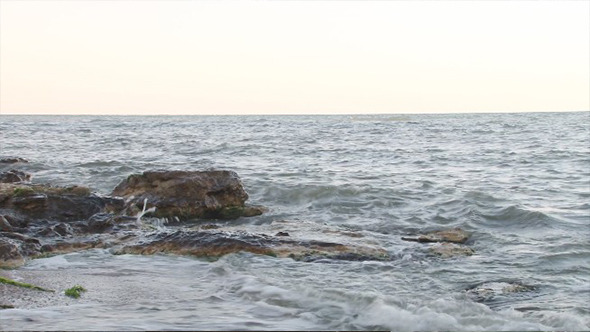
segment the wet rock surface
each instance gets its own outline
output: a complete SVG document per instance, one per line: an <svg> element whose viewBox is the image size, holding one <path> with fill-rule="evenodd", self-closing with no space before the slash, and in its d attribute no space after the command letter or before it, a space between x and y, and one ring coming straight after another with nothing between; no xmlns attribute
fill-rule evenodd
<svg viewBox="0 0 590 332"><path fill-rule="evenodd" d="M428 243L436 242L440 242L459 243L461 244L466 242L470 237L468 233L460 228L456 228L448 230L442 230L431 232L415 237L402 237L402 240L409 241Z"/></svg>
<svg viewBox="0 0 590 332"><path fill-rule="evenodd" d="M104 211L115 211L123 209L123 200L100 196L90 192L89 188L79 186L61 187L47 185L26 183L0 183L0 267L14 267L22 264L29 258L35 258L68 247L70 251L91 247L86 239L73 240L77 245L63 245L64 239L74 239L85 233L91 232L98 233L107 228L99 226L97 221L91 217L99 213L108 213Z"/></svg>
<svg viewBox="0 0 590 332"><path fill-rule="evenodd" d="M433 246L429 248L430 252L443 258L447 258L459 256L470 256L474 254L474 250L469 247L463 245L459 245L451 243L441 243Z"/></svg>
<svg viewBox="0 0 590 332"><path fill-rule="evenodd" d="M171 221L193 219L234 219L243 216L255 216L264 213L263 208L244 205L248 197L237 174L231 171L220 170L218 171L147 171L140 174L131 175L120 183L113 191L111 195L125 198L127 214L135 214L141 211L146 203L148 208L155 207L154 217L167 218Z"/></svg>
<svg viewBox="0 0 590 332"><path fill-rule="evenodd" d="M7 164L24 163L28 163L29 161L23 158L17 157L13 157L15 158L1 158L0 160L0 164Z"/></svg>
<svg viewBox="0 0 590 332"><path fill-rule="evenodd" d="M22 182L26 182L31 180L31 174L21 171L13 169L5 172L0 172L0 183L9 183Z"/></svg>
<svg viewBox="0 0 590 332"><path fill-rule="evenodd" d="M30 183L0 183L0 265L7 267L22 264L26 259L93 248L112 248L114 253L151 255L157 253L185 255L215 259L225 255L242 251L309 262L328 260L364 261L369 260L385 261L393 259L391 255L377 243L370 243L361 232L323 225L313 222L278 220L253 227L229 223L181 223L190 220L203 219L224 220L261 214L265 208L245 205L248 196L237 174L230 171L151 171L129 176L114 189L111 196L101 196L82 186L57 187ZM433 232L404 240L428 243L434 242L438 245L430 247L430 253L443 257L467 256L473 254L473 250L460 244L466 242L469 235L460 228Z"/></svg>
<svg viewBox="0 0 590 332"><path fill-rule="evenodd" d="M91 193L88 188L79 186L61 187L56 187L45 185L19 184L0 183L0 215L11 215L15 218L24 218L32 220L48 220L69 221L84 220L97 213L102 211L115 210L122 207L123 200L107 197L102 197Z"/></svg>
<svg viewBox="0 0 590 332"><path fill-rule="evenodd" d="M512 301L529 299L534 296L538 290L538 287L532 285L528 285L520 281L510 280L499 280L495 281L492 281L480 283L469 287L465 290L466 294L475 302L483 303L493 308L502 304L508 300ZM524 308L530 310L532 308Z"/></svg>
<svg viewBox="0 0 590 332"><path fill-rule="evenodd" d="M0 232L0 268L10 268L22 265L27 258L37 256L42 252L40 241L36 238L17 233L5 232Z"/></svg>
<svg viewBox="0 0 590 332"><path fill-rule="evenodd" d="M464 245L470 238L469 233L460 228L455 228L453 229L440 230L429 232L413 237L402 237L401 240L422 243L429 245L428 252L433 255L443 258L447 258L467 256L472 256L476 252L468 246Z"/></svg>
<svg viewBox="0 0 590 332"><path fill-rule="evenodd" d="M306 239L294 239L279 235L271 236L264 234L256 234L233 228L220 228L212 230L183 229L172 232L160 232L146 236L136 243L123 245L113 251L118 254L146 254L165 253L210 258L217 258L224 255L241 251L278 257L288 257L296 260L309 262L324 259L351 260L355 261L368 260L389 260L390 256L385 250L372 246Z"/></svg>
<svg viewBox="0 0 590 332"><path fill-rule="evenodd" d="M112 193L121 197L102 196L91 192L89 188L78 186L63 187L26 183L0 183L0 267L13 267L22 264L26 259L93 248L111 248L116 253L148 254L165 253L213 258L241 251L305 261L316 261L324 259L353 260L387 260L391 258L385 250L372 244L362 243L362 234L319 225L315 230L308 227L317 223L307 223L305 227L296 226L301 222L278 221L259 228L260 233L242 226L222 225L213 223L180 225L170 222L184 218L213 218L221 220L258 215L263 212L264 208L245 205L247 195L236 173L227 171L186 172L172 171L168 172L145 172L139 175L132 175L118 185ZM146 209L153 212L144 217ZM162 224L169 224L162 229Z"/></svg>

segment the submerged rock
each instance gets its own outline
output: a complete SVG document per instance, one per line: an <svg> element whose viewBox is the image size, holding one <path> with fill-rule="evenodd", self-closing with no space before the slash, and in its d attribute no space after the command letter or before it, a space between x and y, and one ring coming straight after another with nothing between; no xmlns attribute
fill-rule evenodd
<svg viewBox="0 0 590 332"><path fill-rule="evenodd" d="M0 183L10 183L23 182L30 181L31 177L31 174L22 171L16 170L13 170L15 169L4 172L0 172Z"/></svg>
<svg viewBox="0 0 590 332"><path fill-rule="evenodd" d="M0 164L6 164L23 163L28 163L29 161L23 158L15 157L17 158L4 158L0 159Z"/></svg>
<svg viewBox="0 0 590 332"><path fill-rule="evenodd" d="M449 243L441 243L433 246L429 248L429 251L434 254L442 257L447 258L459 256L472 256L475 252L474 250L466 246Z"/></svg>
<svg viewBox="0 0 590 332"><path fill-rule="evenodd" d="M465 290L468 296L474 300L474 301L489 304L493 304L496 302L502 302L507 297L523 297L523 295L528 295L537 289L535 286L527 285L519 281L493 281L491 282L485 282L469 287Z"/></svg>
<svg viewBox="0 0 590 332"><path fill-rule="evenodd" d="M455 228L455 229L435 231L416 237L402 237L402 240L409 241L428 243L435 242L442 242L459 243L461 244L466 242L469 238L469 234L460 228Z"/></svg>
<svg viewBox="0 0 590 332"><path fill-rule="evenodd" d="M131 175L116 186L111 195L124 198L128 215L134 215L141 212L146 201L148 208L154 207L156 208L152 215L158 218L166 218L170 220L204 219L234 219L243 216L247 217L259 215L264 212L264 208L244 205L248 197L237 174L231 171L215 170L217 171L147 171L140 174Z"/></svg>

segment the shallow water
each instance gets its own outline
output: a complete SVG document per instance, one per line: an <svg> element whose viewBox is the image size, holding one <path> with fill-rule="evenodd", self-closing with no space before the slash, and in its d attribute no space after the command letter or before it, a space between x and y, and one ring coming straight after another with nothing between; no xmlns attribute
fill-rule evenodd
<svg viewBox="0 0 590 332"><path fill-rule="evenodd" d="M32 161L17 167L34 174L34 182L61 184L84 184L101 193L109 193L118 182L131 173L152 169L198 170L216 168L235 170L241 177L253 203L271 208L267 215L235 221L253 232L280 219L300 221L303 228L313 230L314 225L329 225L356 232L389 251L395 258L389 262L353 262L327 261L308 263L243 253L230 255L213 262L189 257L112 255L108 250L94 250L35 260L16 270L0 272L4 275L61 290L78 283L89 289L79 300L48 294L25 293L12 298L18 309L0 310L1 329L101 329L281 329L506 330L589 330L590 322L590 112L571 113L323 116L157 116L153 117L81 116L0 116L0 157L17 156ZM472 257L443 259L428 255L423 244L401 241L401 235L459 226L473 234L468 243L477 253ZM526 292L502 293L502 284L521 283L532 287ZM478 297L466 290L479 286L496 290L491 296Z"/></svg>

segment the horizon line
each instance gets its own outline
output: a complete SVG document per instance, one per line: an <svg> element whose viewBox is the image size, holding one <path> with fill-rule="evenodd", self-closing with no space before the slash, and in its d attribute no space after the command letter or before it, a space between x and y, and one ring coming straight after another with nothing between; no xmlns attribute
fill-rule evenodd
<svg viewBox="0 0 590 332"><path fill-rule="evenodd" d="M590 112L590 108L586 110L575 110L557 111L553 110L531 111L496 111L450 112L446 111L438 112L413 112L391 113L250 113L244 114L238 113L216 114L212 113L194 114L162 113L151 114L129 113L118 114L114 113L91 113L89 114L79 113L5 113L0 111L0 116L6 115L15 116L327 116L331 115L338 116L362 116L385 115L427 115L450 114L505 114L528 113L567 113Z"/></svg>

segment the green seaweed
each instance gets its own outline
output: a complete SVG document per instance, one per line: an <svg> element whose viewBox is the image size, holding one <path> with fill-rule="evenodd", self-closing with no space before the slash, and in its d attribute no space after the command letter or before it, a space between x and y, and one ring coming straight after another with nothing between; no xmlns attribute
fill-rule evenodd
<svg viewBox="0 0 590 332"><path fill-rule="evenodd" d="M49 292L54 292L54 290L51 290L40 287L35 285L19 282L3 277L0 276L0 283L16 286L26 288L32 289Z"/></svg>
<svg viewBox="0 0 590 332"><path fill-rule="evenodd" d="M244 214L244 207L238 206L227 206L225 207L224 207L218 211L219 217L219 218L224 219L236 219L240 217Z"/></svg>
<svg viewBox="0 0 590 332"><path fill-rule="evenodd" d="M74 298L78 298L81 296L81 292L85 292L86 290L86 289L79 285L77 285L65 290L65 295Z"/></svg>
<svg viewBox="0 0 590 332"><path fill-rule="evenodd" d="M70 186L72 187L68 187L64 188L64 192L67 193L69 193L78 196L86 196L90 195L91 192L89 188L80 186Z"/></svg>
<svg viewBox="0 0 590 332"><path fill-rule="evenodd" d="M35 191L31 188L27 187L16 187L18 188L14 188L13 195L13 196L18 197L28 196L34 194Z"/></svg>
<svg viewBox="0 0 590 332"><path fill-rule="evenodd" d="M13 305L1 304L0 305L0 309L11 309L15 307Z"/></svg>
<svg viewBox="0 0 590 332"><path fill-rule="evenodd" d="M268 251L264 253L264 255L277 258L278 257L277 253L276 253L272 251Z"/></svg>

